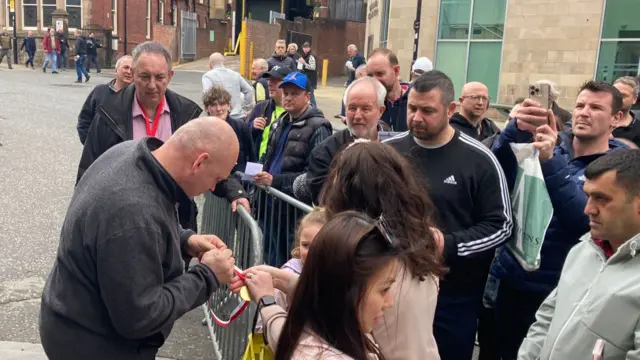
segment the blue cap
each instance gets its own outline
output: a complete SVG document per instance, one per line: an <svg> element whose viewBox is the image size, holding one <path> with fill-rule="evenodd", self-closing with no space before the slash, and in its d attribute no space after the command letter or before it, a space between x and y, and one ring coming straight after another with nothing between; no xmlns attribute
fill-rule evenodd
<svg viewBox="0 0 640 360"><path fill-rule="evenodd" d="M307 76L299 72L293 72L284 77L283 81L279 87L281 88L288 84L292 84L306 91L311 92L312 90L311 86L308 80Z"/></svg>

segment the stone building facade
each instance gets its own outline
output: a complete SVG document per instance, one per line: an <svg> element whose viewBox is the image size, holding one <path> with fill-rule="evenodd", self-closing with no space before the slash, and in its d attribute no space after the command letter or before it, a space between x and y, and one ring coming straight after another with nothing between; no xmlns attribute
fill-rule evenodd
<svg viewBox="0 0 640 360"><path fill-rule="evenodd" d="M448 74L454 82L457 91L467 81L481 81L488 85L493 103L510 104L518 97L525 97L528 84L540 79L549 79L557 83L561 91L560 105L569 107L575 98L578 86L586 80L596 78L610 82L623 75L638 75L640 58L640 22L636 19L640 10L640 0L458 0L422 0L419 33L418 56L426 56L433 60L436 68ZM404 78L408 78L413 55L414 27L417 0L368 0L365 54L375 47L386 47L397 53Z"/></svg>

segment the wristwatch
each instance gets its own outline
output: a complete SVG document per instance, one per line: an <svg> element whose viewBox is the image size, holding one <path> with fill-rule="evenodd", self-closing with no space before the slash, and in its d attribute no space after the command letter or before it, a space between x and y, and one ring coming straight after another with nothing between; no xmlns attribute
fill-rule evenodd
<svg viewBox="0 0 640 360"><path fill-rule="evenodd" d="M276 305L276 301L274 296L273 296L268 295L264 296L260 299L258 304L260 309L266 307L274 305Z"/></svg>

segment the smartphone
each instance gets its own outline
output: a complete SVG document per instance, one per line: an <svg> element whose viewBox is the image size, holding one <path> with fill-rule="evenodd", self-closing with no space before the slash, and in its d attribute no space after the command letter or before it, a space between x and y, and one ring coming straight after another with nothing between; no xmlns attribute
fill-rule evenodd
<svg viewBox="0 0 640 360"><path fill-rule="evenodd" d="M547 109L551 109L550 90L550 86L547 84L533 84L529 86L529 98L535 101L540 104L543 108Z"/></svg>

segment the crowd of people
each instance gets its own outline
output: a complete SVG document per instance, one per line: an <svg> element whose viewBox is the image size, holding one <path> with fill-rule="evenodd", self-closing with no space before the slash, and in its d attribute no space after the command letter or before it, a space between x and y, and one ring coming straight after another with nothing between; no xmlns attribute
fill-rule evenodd
<svg viewBox="0 0 640 360"><path fill-rule="evenodd" d="M213 54L203 81L203 108L168 88L172 76L170 52L159 43L145 42L118 62L114 81L96 87L84 104L77 126L83 147L75 192L63 225L57 258L44 290L40 323L42 343L50 359L153 359L178 318L206 301L213 291L226 284L235 293L246 287L258 306L263 334L277 360L299 359L410 360L471 360L477 343L483 360L634 359L640 357L640 293L634 269L640 237L640 124L631 108L637 102L639 83L634 77L622 77L613 84L588 79L578 90L572 110L563 110L557 103L560 94L553 83L540 79L551 87L549 109L529 98L517 101L503 130L487 117L491 100L486 84L471 82L456 90L448 75L434 69L430 59L422 58L414 64L410 83L401 80L399 60L390 49L373 49L365 60L354 45L348 48L350 77L343 98L346 129L336 132L314 101L317 60L306 43L296 59L297 47L278 40L273 57L253 61L253 85L224 66L224 55ZM277 246L277 239L264 238L265 265L244 270L243 276L234 276L234 254L215 235L198 235L194 197L209 191L230 201L234 212L239 205L251 210L251 195L234 175L251 161L264 165L253 181L256 185L273 187L316 207L299 223L294 243ZM529 143L534 145L554 213L543 240L538 270L525 270L506 245L518 228L510 207L519 166L511 145ZM393 131L396 136L380 141L382 132ZM200 261L187 267L193 257Z"/></svg>

